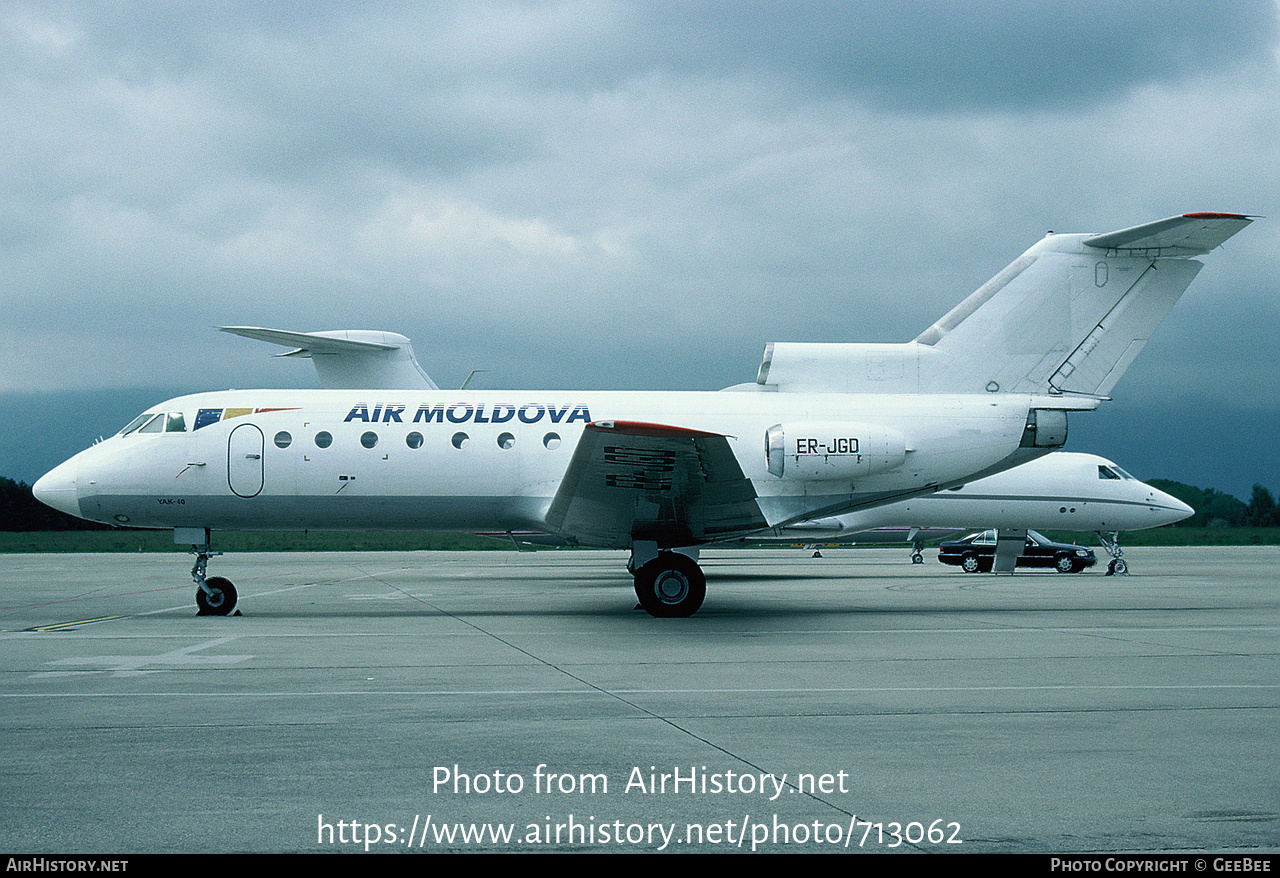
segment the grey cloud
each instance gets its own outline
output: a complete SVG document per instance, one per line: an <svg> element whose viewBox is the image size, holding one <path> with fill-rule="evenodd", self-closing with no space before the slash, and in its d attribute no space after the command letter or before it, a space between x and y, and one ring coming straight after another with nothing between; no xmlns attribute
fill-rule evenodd
<svg viewBox="0 0 1280 878"><path fill-rule="evenodd" d="M8 162L0 175L0 260L13 339L0 360L0 391L23 393L181 383L187 388L308 383L311 376L246 341L220 338L213 324L264 324L296 329L377 328L407 333L441 384L457 386L471 368L491 368L483 386L714 387L752 379L767 340L903 341L912 337L1047 231L1104 231L1193 209L1280 215L1280 91L1277 87L1275 5L1269 2L991 4L520 2L187 4L155 3L8 3L0 11L0 127ZM1206 269L1142 358L1117 391L1179 406L1177 376L1217 387L1238 412L1253 380L1233 357L1210 364L1185 352L1256 348L1253 370L1279 372L1265 327L1276 321L1274 220L1264 221L1206 259ZM1238 327L1200 316L1212 306L1257 317Z"/></svg>
<svg viewBox="0 0 1280 878"><path fill-rule="evenodd" d="M1160 0L1120 3L1098 0L1063 2L957 2L942 0L908 3L779 3L730 0L694 6L674 1L643 4L635 13L636 30L661 35L640 45L653 50L650 57L671 68L717 73L747 71L792 76L810 88L819 86L881 106L919 112L1002 109L1024 110L1037 106L1086 106L1150 82L1175 82L1200 73L1270 65L1277 34L1276 6L1268 0L1198 0L1173 6Z"/></svg>

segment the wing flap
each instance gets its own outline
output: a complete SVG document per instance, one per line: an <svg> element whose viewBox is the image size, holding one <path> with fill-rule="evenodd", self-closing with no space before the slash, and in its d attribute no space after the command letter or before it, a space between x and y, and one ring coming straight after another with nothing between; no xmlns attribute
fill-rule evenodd
<svg viewBox="0 0 1280 878"><path fill-rule="evenodd" d="M554 532L585 545L624 548L638 540L653 541L663 548L697 545L766 527L751 481L745 476L725 435L665 425L618 421L603 421L587 424L545 519Z"/></svg>

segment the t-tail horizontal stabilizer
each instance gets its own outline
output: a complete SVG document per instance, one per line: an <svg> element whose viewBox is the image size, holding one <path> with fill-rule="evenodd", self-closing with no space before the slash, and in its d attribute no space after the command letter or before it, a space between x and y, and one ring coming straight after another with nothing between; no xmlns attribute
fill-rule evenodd
<svg viewBox="0 0 1280 878"><path fill-rule="evenodd" d="M435 383L416 362L409 339L396 333L370 330L342 330L306 333L255 327L223 326L222 331L295 349L277 356L311 358L323 389L439 389Z"/></svg>
<svg viewBox="0 0 1280 878"><path fill-rule="evenodd" d="M1049 234L909 344L819 344L769 343L756 383L784 390L902 393L929 392L1001 392L1106 396L1203 265L1190 257L1206 254L1253 221L1250 216L1218 213L1192 213L1106 234Z"/></svg>

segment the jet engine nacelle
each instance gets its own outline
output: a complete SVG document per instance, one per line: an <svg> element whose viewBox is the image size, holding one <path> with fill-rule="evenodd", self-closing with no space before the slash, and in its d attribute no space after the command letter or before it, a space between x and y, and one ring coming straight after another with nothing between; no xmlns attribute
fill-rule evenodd
<svg viewBox="0 0 1280 878"><path fill-rule="evenodd" d="M905 438L897 431L880 426L838 421L808 421L775 425L766 431L767 471L780 478L803 480L847 480L860 478L896 468L904 462L907 450Z"/></svg>

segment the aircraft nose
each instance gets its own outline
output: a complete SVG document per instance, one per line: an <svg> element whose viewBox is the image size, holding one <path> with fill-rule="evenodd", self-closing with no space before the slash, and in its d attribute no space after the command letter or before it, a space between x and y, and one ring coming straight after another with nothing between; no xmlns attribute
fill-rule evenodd
<svg viewBox="0 0 1280 878"><path fill-rule="evenodd" d="M73 459L59 465L36 481L32 489L34 496L41 502L55 509L76 517L82 517L76 475L77 467Z"/></svg>
<svg viewBox="0 0 1280 878"><path fill-rule="evenodd" d="M1195 510L1187 504L1173 496L1153 488L1151 498L1152 507L1158 511L1166 524L1182 520L1195 514Z"/></svg>

